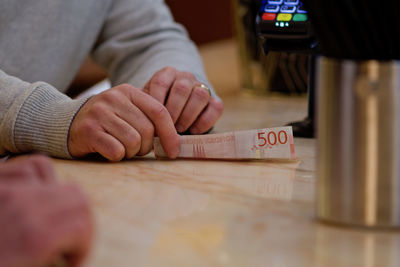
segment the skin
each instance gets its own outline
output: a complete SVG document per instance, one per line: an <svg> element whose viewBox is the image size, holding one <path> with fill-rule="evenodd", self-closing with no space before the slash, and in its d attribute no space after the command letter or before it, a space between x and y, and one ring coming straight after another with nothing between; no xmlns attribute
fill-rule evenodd
<svg viewBox="0 0 400 267"><path fill-rule="evenodd" d="M76 115L70 127L68 146L70 153L73 157L81 157L91 153L98 153L111 161L119 161L125 158L130 159L137 155L141 156L149 153L152 149L154 136L158 136L165 151L171 160L179 155L179 133L184 132L189 129L192 134L200 134L209 130L222 114L223 106L221 102L210 94L191 73L180 72L173 68L167 67L156 73L147 83L143 89L139 89L127 84L119 85L89 99Z"/></svg>
<svg viewBox="0 0 400 267"><path fill-rule="evenodd" d="M10 159L4 163L0 163L0 185L9 185L14 184L18 185L23 184L36 185L56 183L55 178L56 176L50 159L45 156L41 155L26 155Z"/></svg>
<svg viewBox="0 0 400 267"><path fill-rule="evenodd" d="M129 159L136 155L145 155L151 151L155 133L159 136L163 146L170 157L175 158L179 153L179 138L171 118L166 108L152 97L139 89L127 84L123 84L112 88L98 95L92 97L81 109L77 114L70 127L69 140L69 150L72 156L79 157L92 153L99 153L104 157L111 161L121 161L124 157Z"/></svg>
<svg viewBox="0 0 400 267"><path fill-rule="evenodd" d="M182 133L189 130L191 134L201 134L210 130L220 117L223 111L223 105L221 101L215 97L210 95L209 91L201 87L202 83L197 80L194 75L188 72L181 72L171 67L166 67L157 72L147 83L143 90L165 105L172 118L178 132Z"/></svg>
<svg viewBox="0 0 400 267"><path fill-rule="evenodd" d="M26 266L33 267L46 266L58 261L62 256L69 266L80 266L89 250L93 233L93 224L87 200L79 188L74 185L60 185L55 180L55 175L50 160L42 155L16 158L0 164L0 227L1 231L0 240L0 266L11 267L22 267Z"/></svg>

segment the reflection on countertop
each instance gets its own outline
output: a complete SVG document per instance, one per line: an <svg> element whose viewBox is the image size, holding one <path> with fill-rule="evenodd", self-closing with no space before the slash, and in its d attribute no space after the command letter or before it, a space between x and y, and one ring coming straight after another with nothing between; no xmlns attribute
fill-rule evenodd
<svg viewBox="0 0 400 267"><path fill-rule="evenodd" d="M86 265L90 267L191 266L261 266L282 267L305 266L352 266L400 266L400 232L384 232L345 228L324 224L315 220L315 145L315 140L295 138L297 162L254 161L170 160L156 160L153 155L113 164L102 160L83 160L75 161L53 159L60 180L78 182L87 193L92 204L97 227L97 233L92 254ZM224 95L225 112L213 131L219 132L280 126L292 121L303 119L306 113L306 97L246 97L236 93ZM235 51L232 43L223 43L201 49L208 71L216 71L228 63L216 59L222 55L230 61ZM214 73L210 76L214 85L238 88L229 77L235 76L235 69L225 68L221 76Z"/></svg>
<svg viewBox="0 0 400 267"><path fill-rule="evenodd" d="M97 223L97 237L94 250L88 266L278 266L399 266L400 234L395 232L377 232L326 225L316 221L314 215L315 165L315 140L295 139L297 162L247 161L175 160L156 160L153 155L119 163L111 163L100 161L74 161L54 160L57 171L62 179L80 183L91 199Z"/></svg>

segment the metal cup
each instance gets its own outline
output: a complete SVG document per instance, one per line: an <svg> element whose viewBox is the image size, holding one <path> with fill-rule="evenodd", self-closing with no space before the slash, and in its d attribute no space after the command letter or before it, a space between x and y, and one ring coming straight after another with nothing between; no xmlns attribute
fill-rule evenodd
<svg viewBox="0 0 400 267"><path fill-rule="evenodd" d="M399 77L400 61L380 61L370 60L364 61L342 60L322 57L318 60L317 87L318 100L317 108L318 134L317 207L317 217L324 221L335 223L358 226L387 228L400 227L400 125L400 84Z"/></svg>

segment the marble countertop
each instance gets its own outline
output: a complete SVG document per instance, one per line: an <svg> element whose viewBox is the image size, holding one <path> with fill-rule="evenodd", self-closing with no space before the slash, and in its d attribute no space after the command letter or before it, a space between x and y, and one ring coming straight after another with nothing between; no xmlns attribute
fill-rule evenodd
<svg viewBox="0 0 400 267"><path fill-rule="evenodd" d="M297 162L252 161L170 160L156 160L152 154L145 157L117 163L111 163L99 160L85 160L75 161L54 159L55 168L61 180L79 183L90 199L96 221L96 236L92 253L86 265L91 267L160 266L268 266L276 267L297 266L400 266L400 232L378 232L327 225L317 221L315 217L315 139L295 139ZM213 131L217 132L278 126L304 117L306 112L306 99L282 97L245 97L236 92L222 95L225 102L225 113ZM213 46L202 52L204 58L217 52Z"/></svg>

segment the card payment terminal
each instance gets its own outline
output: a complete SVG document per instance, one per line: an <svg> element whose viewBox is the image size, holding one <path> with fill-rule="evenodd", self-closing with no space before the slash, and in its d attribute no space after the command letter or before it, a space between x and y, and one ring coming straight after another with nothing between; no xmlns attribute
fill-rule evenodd
<svg viewBox="0 0 400 267"><path fill-rule="evenodd" d="M264 52L273 51L281 51L288 52L295 51L299 52L302 51L306 52L316 47L316 41L314 37L310 21L307 12L304 8L303 3L299 0L262 0L261 2L260 9L256 18L256 22L258 34L264 41L263 46Z"/></svg>
<svg viewBox="0 0 400 267"><path fill-rule="evenodd" d="M294 135L300 137L314 137L314 123L315 119L314 108L315 83L314 79L315 73L315 54L317 53L318 43L314 36L310 20L309 21L308 12L304 8L302 1L298 0L260 0L260 7L256 19L256 27L258 36L261 37L263 50L266 55L271 51L290 53L304 53L309 54L308 87L308 115L303 121L295 122L288 125L293 126Z"/></svg>

